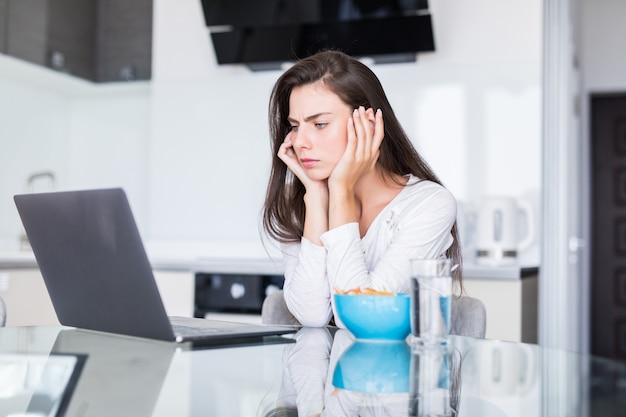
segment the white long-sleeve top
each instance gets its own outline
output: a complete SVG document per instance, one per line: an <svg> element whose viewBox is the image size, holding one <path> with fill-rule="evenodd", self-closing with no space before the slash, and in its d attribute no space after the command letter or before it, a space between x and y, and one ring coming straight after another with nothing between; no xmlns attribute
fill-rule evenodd
<svg viewBox="0 0 626 417"><path fill-rule="evenodd" d="M361 239L358 222L349 223L330 230L321 236L323 246L317 245L303 237L300 242L282 245L285 273L284 292L286 304L291 312L304 326L315 327L327 326L334 313L334 302L331 295L335 293L335 289L344 290L369 287L379 290L399 292L408 291L410 260L420 258L439 258L454 243L451 230L456 219L456 201L450 192L440 185L430 181L419 181L415 176L410 176L406 186L399 193L375 218L365 235ZM344 327L336 317L337 326Z"/></svg>

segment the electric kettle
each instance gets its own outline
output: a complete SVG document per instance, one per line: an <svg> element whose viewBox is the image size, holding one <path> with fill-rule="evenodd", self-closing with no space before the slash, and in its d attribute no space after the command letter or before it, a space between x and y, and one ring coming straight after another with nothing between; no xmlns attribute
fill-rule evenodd
<svg viewBox="0 0 626 417"><path fill-rule="evenodd" d="M476 260L477 264L494 266L503 265L512 265L516 263L518 252L528 248L535 241L534 223L534 211L529 201L506 196L490 196L483 199L479 207L477 222L476 239ZM525 216L525 234L522 228L522 216Z"/></svg>
<svg viewBox="0 0 626 417"><path fill-rule="evenodd" d="M533 388L537 389L537 375L540 371L535 352L529 345L508 343L492 343L480 349L480 375L478 383L481 396L498 398L515 395L520 396L527 394Z"/></svg>

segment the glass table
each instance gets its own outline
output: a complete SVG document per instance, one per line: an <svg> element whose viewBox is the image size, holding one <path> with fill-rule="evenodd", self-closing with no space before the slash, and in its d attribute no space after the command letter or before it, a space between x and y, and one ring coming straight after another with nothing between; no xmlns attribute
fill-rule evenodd
<svg viewBox="0 0 626 417"><path fill-rule="evenodd" d="M227 416L263 417L272 416L396 416L458 415L463 416L626 416L626 364L533 345L451 336L446 347L430 349L413 348L405 343L357 342L344 329L302 328L295 334L197 347L53 326L45 327L8 327L0 329L0 416Z"/></svg>

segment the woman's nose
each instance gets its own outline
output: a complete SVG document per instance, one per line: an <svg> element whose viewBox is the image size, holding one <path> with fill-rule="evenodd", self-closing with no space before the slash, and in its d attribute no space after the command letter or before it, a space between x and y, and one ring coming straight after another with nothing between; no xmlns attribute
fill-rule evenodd
<svg viewBox="0 0 626 417"><path fill-rule="evenodd" d="M294 148L302 149L306 149L310 147L310 141L308 136L305 130L300 128L296 131L292 132L291 140Z"/></svg>

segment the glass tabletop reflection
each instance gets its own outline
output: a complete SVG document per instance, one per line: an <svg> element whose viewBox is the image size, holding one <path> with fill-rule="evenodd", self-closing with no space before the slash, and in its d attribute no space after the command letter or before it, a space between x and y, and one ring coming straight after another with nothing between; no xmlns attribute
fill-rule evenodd
<svg viewBox="0 0 626 417"><path fill-rule="evenodd" d="M0 416L243 416L258 417L281 416L551 416L623 416L626 409L626 364L534 345L451 336L444 347L420 348L401 342L390 343L356 341L346 330L330 328L302 328L295 334L197 347L53 326L49 327L9 327L0 329Z"/></svg>

